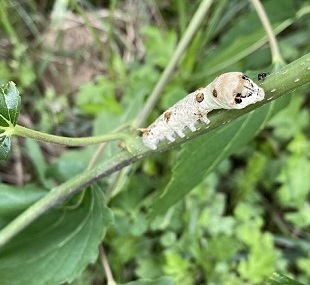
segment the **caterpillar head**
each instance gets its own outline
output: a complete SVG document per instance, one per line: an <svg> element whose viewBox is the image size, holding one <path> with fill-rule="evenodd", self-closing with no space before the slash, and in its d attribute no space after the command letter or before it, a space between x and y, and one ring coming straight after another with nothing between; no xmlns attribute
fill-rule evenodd
<svg viewBox="0 0 310 285"><path fill-rule="evenodd" d="M244 74L240 72L228 72L230 73L225 73L219 76L213 81L212 92L214 98L219 104L222 108L231 109L240 109L244 108L249 105L263 100L265 95L264 90L256 85L251 79Z"/></svg>

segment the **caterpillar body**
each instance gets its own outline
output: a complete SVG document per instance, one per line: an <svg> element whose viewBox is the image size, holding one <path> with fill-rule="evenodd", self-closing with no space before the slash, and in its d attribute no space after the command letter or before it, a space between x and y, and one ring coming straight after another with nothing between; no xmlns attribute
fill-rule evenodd
<svg viewBox="0 0 310 285"><path fill-rule="evenodd" d="M199 121L209 125L210 121L206 115L214 109L241 109L264 99L265 94L263 89L257 86L251 79L241 72L229 72L219 76L212 82L204 88L200 88L187 96L168 109L153 122L147 129L143 129L143 141L144 145L153 150L157 149L157 144L166 139L171 142L175 141L175 134L182 138L185 137L184 130L188 127L192 132L196 131L195 124Z"/></svg>

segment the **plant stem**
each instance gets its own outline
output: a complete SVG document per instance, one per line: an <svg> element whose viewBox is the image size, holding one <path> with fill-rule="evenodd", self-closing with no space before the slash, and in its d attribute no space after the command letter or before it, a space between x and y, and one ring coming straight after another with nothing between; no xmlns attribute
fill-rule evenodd
<svg viewBox="0 0 310 285"><path fill-rule="evenodd" d="M48 134L33 130L23 127L19 125L15 125L13 130L13 134L25 137L34 139L39 141L57 144L72 146L83 146L105 142L115 140L125 140L129 138L129 135L122 133L112 133L104 135L78 138L65 137Z"/></svg>
<svg viewBox="0 0 310 285"><path fill-rule="evenodd" d="M153 109L164 87L167 83L175 68L178 62L184 53L184 52L198 29L202 21L205 20L205 16L207 12L213 1L214 0L203 0L198 8L179 43L174 54L169 63L165 69L142 110L135 120L134 125L135 127L139 127L145 120Z"/></svg>
<svg viewBox="0 0 310 285"><path fill-rule="evenodd" d="M108 261L102 244L100 244L99 247L99 253L101 261L102 264L106 275L107 280L107 284L110 285L115 285L116 283L113 277L113 275Z"/></svg>
<svg viewBox="0 0 310 285"><path fill-rule="evenodd" d="M251 0L253 5L255 8L264 28L267 34L270 45L272 57L272 61L275 66L283 66L285 63L281 55L276 38L273 32L272 27L269 20L264 8L259 0Z"/></svg>
<svg viewBox="0 0 310 285"><path fill-rule="evenodd" d="M131 153L125 151L98 165L81 173L68 181L59 186L54 188L45 196L32 205L17 217L9 224L0 231L0 247L4 245L26 227L35 220L52 208L66 201L68 198L82 190L88 185L95 181L122 169L126 166L154 154L171 149L188 140L179 138L173 143L162 142L158 146L158 150L153 151L143 146L140 137L131 140L135 147L135 151ZM285 94L291 92L304 85L310 82L310 52L304 56L267 77L265 81L261 84L264 88L266 96L263 101L249 106L245 109L229 111L229 120L233 120L276 99ZM227 110L222 110L210 115L211 122L208 126L201 124L201 129L194 132L186 131L186 136L190 139L208 132L222 125L227 122Z"/></svg>

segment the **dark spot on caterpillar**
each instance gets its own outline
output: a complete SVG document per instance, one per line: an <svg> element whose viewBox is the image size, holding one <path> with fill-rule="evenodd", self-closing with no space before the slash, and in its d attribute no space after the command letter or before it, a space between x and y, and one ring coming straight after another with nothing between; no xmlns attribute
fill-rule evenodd
<svg viewBox="0 0 310 285"><path fill-rule="evenodd" d="M200 103L201 102L204 100L204 94L202 93L198 93L196 96L196 101Z"/></svg>
<svg viewBox="0 0 310 285"><path fill-rule="evenodd" d="M212 92L213 96L216 97L217 97L217 92L215 88L214 88Z"/></svg>
<svg viewBox="0 0 310 285"><path fill-rule="evenodd" d="M164 117L167 123L171 117L171 113L167 111L167 112L164 113Z"/></svg>
<svg viewBox="0 0 310 285"><path fill-rule="evenodd" d="M237 93L237 95L235 97L235 101L238 105L239 104L242 102L241 96L242 97L241 93Z"/></svg>
<svg viewBox="0 0 310 285"><path fill-rule="evenodd" d="M246 98L251 96L254 94L251 92L249 92L243 95L241 93L237 93L237 96L242 98Z"/></svg>
<svg viewBox="0 0 310 285"><path fill-rule="evenodd" d="M248 80L248 75L247 77L244 73L242 76L242 79L247 80Z"/></svg>
<svg viewBox="0 0 310 285"><path fill-rule="evenodd" d="M258 81L264 81L265 79L269 74L270 73L265 72L263 73L259 73L258 76Z"/></svg>

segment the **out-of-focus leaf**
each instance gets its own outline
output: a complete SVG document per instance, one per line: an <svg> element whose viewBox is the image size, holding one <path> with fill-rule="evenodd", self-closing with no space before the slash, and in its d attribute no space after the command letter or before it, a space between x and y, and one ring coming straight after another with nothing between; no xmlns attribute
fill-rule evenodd
<svg viewBox="0 0 310 285"><path fill-rule="evenodd" d="M286 276L279 273L275 273L270 277L268 279L268 284L273 285L305 285L290 278Z"/></svg>
<svg viewBox="0 0 310 285"><path fill-rule="evenodd" d="M47 188L52 187L51 183L48 182L46 178L46 172L47 166L46 164L39 145L35 140L30 139L26 139L26 142L27 154L31 161L36 171L37 176L42 185Z"/></svg>
<svg viewBox="0 0 310 285"><path fill-rule="evenodd" d="M95 83L91 82L85 83L87 84L82 85L77 95L77 103L80 108L85 112L89 114L97 114L104 111L111 111L119 114L121 110L115 96L115 84L111 81L103 77L98 76Z"/></svg>
<svg viewBox="0 0 310 285"><path fill-rule="evenodd" d="M0 215L9 215L16 214L25 209L36 201L43 196L47 192L35 186L29 185L23 187L11 186L4 184L0 184Z"/></svg>
<svg viewBox="0 0 310 285"><path fill-rule="evenodd" d="M308 109L302 109L302 105L304 104L305 98L301 95L303 91L299 90L295 92L295 96L291 96L290 103L286 108L281 111L268 122L268 126L274 127L274 132L277 137L284 139L288 139L301 132L306 128L310 120L310 113ZM291 119L294 118L294 120Z"/></svg>
<svg viewBox="0 0 310 285"><path fill-rule="evenodd" d="M151 64L157 65L163 68L166 66L174 53L177 39L176 33L173 31L167 32L169 33L164 33L158 29L154 27L148 27L144 28L142 32L147 38L145 42L146 48L147 48L146 61Z"/></svg>
<svg viewBox="0 0 310 285"><path fill-rule="evenodd" d="M172 250L167 250L165 253L166 265L165 263L164 269L165 273L170 275L173 276L177 283L178 284L182 283L183 284L193 284L193 278L194 280L193 272L190 271L190 264L189 260L183 258L176 252Z"/></svg>
<svg viewBox="0 0 310 285"><path fill-rule="evenodd" d="M163 278L155 279L156 280L144 279L135 281L127 283L116 283L119 285L173 285L177 284L172 280L174 279L167 277L161 277Z"/></svg>
<svg viewBox="0 0 310 285"><path fill-rule="evenodd" d="M238 266L238 271L240 275L243 279L252 281L255 284L261 282L269 275L273 272L276 261L279 257L274 247L272 237L269 233L265 233L263 234L259 234L256 239L250 247L250 251L248 257L240 262Z"/></svg>
<svg viewBox="0 0 310 285"><path fill-rule="evenodd" d="M299 208L305 203L310 192L310 179L309 175L310 171L310 161L305 157L291 155L285 162L283 166L280 174L277 179L282 185L279 190L278 196L283 204L287 206Z"/></svg>
<svg viewBox="0 0 310 285"><path fill-rule="evenodd" d="M104 198L101 191L97 186L90 189L86 190L84 198L79 206L72 209L67 208L57 209L44 216L35 222L0 250L0 274L1 278L0 283L4 285L17 285L21 284L34 285L61 284L66 282L70 282L79 275L89 263L95 262L98 254L98 246L105 234L105 231L112 221L112 216L111 212L104 204Z"/></svg>
<svg viewBox="0 0 310 285"><path fill-rule="evenodd" d="M7 158L11 148L11 137L7 136L0 138L0 160L5 160Z"/></svg>

